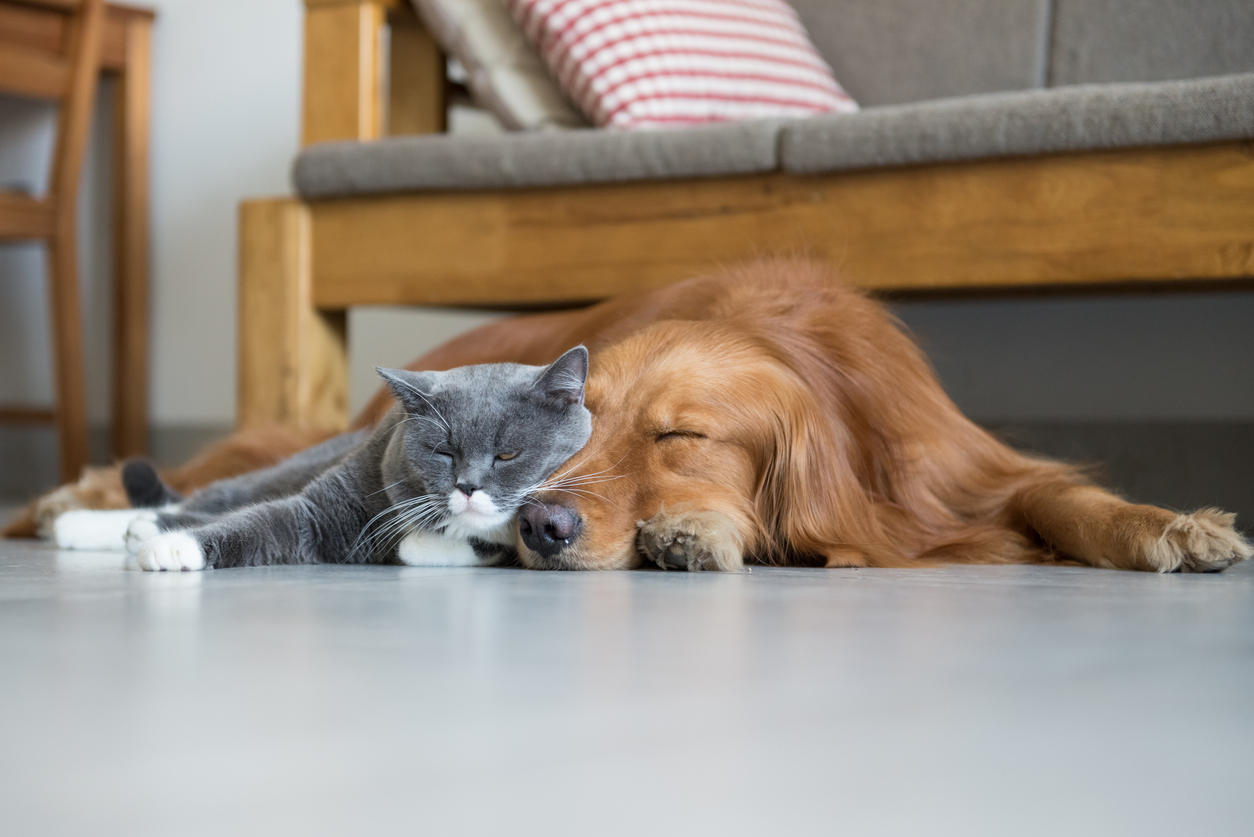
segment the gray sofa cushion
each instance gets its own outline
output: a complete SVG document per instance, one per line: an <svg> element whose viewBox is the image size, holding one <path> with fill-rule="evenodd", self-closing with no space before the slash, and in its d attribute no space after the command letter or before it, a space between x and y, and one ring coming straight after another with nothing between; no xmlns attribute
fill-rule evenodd
<svg viewBox="0 0 1254 837"><path fill-rule="evenodd" d="M625 132L593 130L483 136L437 135L315 145L298 155L293 172L297 191L307 199L422 190L505 188L758 173L776 170L804 173L1010 156L1173 144L1201 143L1254 138L1254 73L1182 81L1141 84L1083 85L1054 89L980 95L864 110L858 113L787 122L769 121L736 123L666 131Z"/></svg>
<svg viewBox="0 0 1254 837"><path fill-rule="evenodd" d="M1053 0L1055 6L1049 82L1051 86L1086 83L1174 80L1254 71L1254 3L1249 0Z"/></svg>
<svg viewBox="0 0 1254 837"><path fill-rule="evenodd" d="M856 114L815 118L786 124L781 139L781 162L786 171L802 173L992 157L1254 138L1254 73L1185 81L1142 84L1083 85L1057 89L963 97L909 105L866 109Z"/></svg>
<svg viewBox="0 0 1254 837"><path fill-rule="evenodd" d="M483 136L436 135L393 138L368 143L352 142L318 144L303 151L294 163L293 178L297 191L306 198L421 190L503 188L756 173L778 169L778 135L781 123L777 119L696 127L682 130L630 132L591 129Z"/></svg>
<svg viewBox="0 0 1254 837"><path fill-rule="evenodd" d="M864 108L969 94L1033 88L1044 86L1050 0L828 0L790 0L816 45L846 89Z"/></svg>

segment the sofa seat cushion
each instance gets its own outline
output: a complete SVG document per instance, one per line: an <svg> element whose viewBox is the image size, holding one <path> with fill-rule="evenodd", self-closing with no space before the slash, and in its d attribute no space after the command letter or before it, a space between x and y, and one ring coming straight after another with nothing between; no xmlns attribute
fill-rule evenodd
<svg viewBox="0 0 1254 837"><path fill-rule="evenodd" d="M370 142L336 142L310 146L297 157L292 174L296 190L307 199L422 190L456 190L546 186L638 180L761 173L778 169L778 139L781 123L775 119L694 127L682 130L634 132L594 129L476 136L434 135L392 138Z"/></svg>
<svg viewBox="0 0 1254 837"><path fill-rule="evenodd" d="M781 163L787 172L806 173L997 157L1163 145L1227 141L1254 138L1254 73L1182 81L1074 86L1053 89L968 96L897 106L867 108L857 114L819 117L787 123L781 136Z"/></svg>

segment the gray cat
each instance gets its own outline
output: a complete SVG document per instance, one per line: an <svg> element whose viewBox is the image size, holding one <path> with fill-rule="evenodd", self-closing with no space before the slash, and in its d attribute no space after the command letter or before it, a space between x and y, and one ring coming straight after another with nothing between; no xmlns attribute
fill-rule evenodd
<svg viewBox="0 0 1254 837"><path fill-rule="evenodd" d="M463 367L445 372L380 371L399 401L374 430L336 437L269 469L216 483L185 501L158 511L130 512L126 542L144 570L184 570L302 563L400 563L433 566L499 565L514 560L514 514L527 496L588 441L592 419L583 402L589 354L582 346L571 350L548 367L496 364ZM123 478L133 502L159 504L179 499L160 483L150 465L129 463ZM58 542L66 517L94 513L72 512L57 520Z"/></svg>

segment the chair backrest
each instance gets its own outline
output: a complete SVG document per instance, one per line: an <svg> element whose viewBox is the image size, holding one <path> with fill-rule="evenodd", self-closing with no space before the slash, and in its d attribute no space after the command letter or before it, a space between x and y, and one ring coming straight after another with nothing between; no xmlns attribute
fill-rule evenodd
<svg viewBox="0 0 1254 837"><path fill-rule="evenodd" d="M1254 2L1247 0L843 0L790 0L843 86L863 105L895 104L958 95L1092 82L1155 81L1254 71Z"/></svg>
<svg viewBox="0 0 1254 837"><path fill-rule="evenodd" d="M58 215L71 214L75 201L98 79L101 43L104 19L104 0L0 0L0 31L9 37L0 41L0 92L57 102L60 106L50 182L49 196Z"/></svg>

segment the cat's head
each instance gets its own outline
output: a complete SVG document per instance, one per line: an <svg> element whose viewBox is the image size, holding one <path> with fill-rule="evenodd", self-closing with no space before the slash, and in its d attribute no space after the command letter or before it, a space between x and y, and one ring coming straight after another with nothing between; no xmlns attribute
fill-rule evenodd
<svg viewBox="0 0 1254 837"><path fill-rule="evenodd" d="M390 484L399 482L408 492L389 491L395 500L418 492L437 501L428 523L458 537L481 534L506 524L527 495L585 444L591 432L591 414L583 405L589 352L581 346L571 349L547 368L514 364L492 364L462 367L443 372L414 372L385 369L377 370L395 393L405 415L398 433L394 434L385 459L384 476Z"/></svg>

